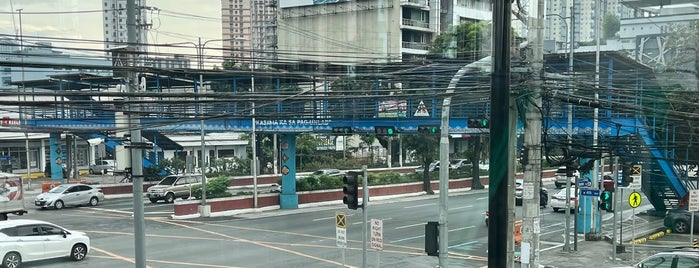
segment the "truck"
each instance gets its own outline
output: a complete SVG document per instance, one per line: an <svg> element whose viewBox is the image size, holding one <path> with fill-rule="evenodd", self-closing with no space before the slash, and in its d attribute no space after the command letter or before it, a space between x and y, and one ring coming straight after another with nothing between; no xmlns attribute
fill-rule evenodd
<svg viewBox="0 0 699 268"><path fill-rule="evenodd" d="M9 173L0 172L0 221L7 220L7 215L10 214L22 215L28 212L27 211L24 206L23 195L24 197L23 188L23 179L21 175Z"/></svg>

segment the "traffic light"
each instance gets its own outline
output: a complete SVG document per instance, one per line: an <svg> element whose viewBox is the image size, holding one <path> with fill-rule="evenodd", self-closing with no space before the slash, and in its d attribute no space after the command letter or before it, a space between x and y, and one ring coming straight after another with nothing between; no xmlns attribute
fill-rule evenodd
<svg viewBox="0 0 699 268"><path fill-rule="evenodd" d="M335 134L345 135L346 134L351 134L352 132L352 128L350 127L332 127L332 133Z"/></svg>
<svg viewBox="0 0 699 268"><path fill-rule="evenodd" d="M519 157L520 164L524 166L528 164L528 148L523 146L519 151L520 154Z"/></svg>
<svg viewBox="0 0 699 268"><path fill-rule="evenodd" d="M388 136L394 135L397 133L396 128L392 126L375 126L375 133L379 135L390 135Z"/></svg>
<svg viewBox="0 0 699 268"><path fill-rule="evenodd" d="M631 177L631 164L627 163L627 164L622 165L622 186L624 187L628 187L633 181L633 177Z"/></svg>
<svg viewBox="0 0 699 268"><path fill-rule="evenodd" d="M489 128L489 120L486 118L470 118L469 120L468 118L467 127L470 128Z"/></svg>
<svg viewBox="0 0 699 268"><path fill-rule="evenodd" d="M418 126L418 133L435 134L441 133L440 132L440 127L438 126L437 126L422 125Z"/></svg>
<svg viewBox="0 0 699 268"><path fill-rule="evenodd" d="M345 185L343 188L344 197L343 198L343 203L346 204L349 209L355 210L360 207L358 203L358 190L359 184L358 173L352 172L347 172L343 178L343 182Z"/></svg>
<svg viewBox="0 0 699 268"><path fill-rule="evenodd" d="M613 212L612 203L612 192L605 190L601 192L599 199L599 209L602 210L609 212Z"/></svg>

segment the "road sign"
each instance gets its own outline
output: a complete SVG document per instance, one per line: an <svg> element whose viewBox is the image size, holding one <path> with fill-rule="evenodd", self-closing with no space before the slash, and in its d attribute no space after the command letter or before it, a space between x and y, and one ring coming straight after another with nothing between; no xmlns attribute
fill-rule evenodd
<svg viewBox="0 0 699 268"><path fill-rule="evenodd" d="M631 171L631 175L641 175L642 171L642 165L634 165L633 167L632 165Z"/></svg>
<svg viewBox="0 0 699 268"><path fill-rule="evenodd" d="M341 228L346 228L346 216L344 213L340 212L336 212L336 218L335 216L336 222L336 227Z"/></svg>
<svg viewBox="0 0 699 268"><path fill-rule="evenodd" d="M344 213L340 212L336 212L336 243L337 247L344 248L348 247L347 246L347 242L346 223L346 216Z"/></svg>
<svg viewBox="0 0 699 268"><path fill-rule="evenodd" d="M629 205L633 208L637 208L641 203L641 194L635 191L631 193L629 197Z"/></svg>
<svg viewBox="0 0 699 268"><path fill-rule="evenodd" d="M588 180L579 180L578 183L578 187L580 188L585 187L589 187L591 186L591 182Z"/></svg>
<svg viewBox="0 0 699 268"><path fill-rule="evenodd" d="M3 155L4 156L0 156L0 161L9 161L11 160L11 156L7 156Z"/></svg>
<svg viewBox="0 0 699 268"><path fill-rule="evenodd" d="M379 219L371 219L371 235L370 244L371 248L376 250L379 251L383 250L383 221Z"/></svg>
<svg viewBox="0 0 699 268"><path fill-rule="evenodd" d="M581 189L580 192L581 195L584 196L598 196L600 195L600 191L599 190L587 189Z"/></svg>
<svg viewBox="0 0 699 268"><path fill-rule="evenodd" d="M688 211L692 211L695 212L699 211L699 189L694 189L689 191L689 201Z"/></svg>

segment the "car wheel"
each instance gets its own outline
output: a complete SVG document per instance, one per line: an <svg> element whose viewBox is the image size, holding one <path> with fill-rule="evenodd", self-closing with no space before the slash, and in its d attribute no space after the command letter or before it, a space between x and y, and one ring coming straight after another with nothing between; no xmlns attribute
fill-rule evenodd
<svg viewBox="0 0 699 268"><path fill-rule="evenodd" d="M89 174L95 174L95 172L91 169L89 169Z"/></svg>
<svg viewBox="0 0 699 268"><path fill-rule="evenodd" d="M86 245L82 244L77 244L72 247L70 258L75 261L79 261L83 260L86 256L87 252L87 248Z"/></svg>
<svg viewBox="0 0 699 268"><path fill-rule="evenodd" d="M688 223L683 220L676 220L673 225L673 228L674 232L679 233L688 233L689 229Z"/></svg>
<svg viewBox="0 0 699 268"><path fill-rule="evenodd" d="M99 203L99 199L96 197L92 197L90 200L89 204L91 205L89 206L97 206Z"/></svg>
<svg viewBox="0 0 699 268"><path fill-rule="evenodd" d="M173 203L175 198L175 197L173 193L170 193L166 194L166 195L164 199L166 203Z"/></svg>
<svg viewBox="0 0 699 268"><path fill-rule="evenodd" d="M18 252L9 252L3 257L2 262L2 267L7 268L15 268L19 267L22 261L22 259Z"/></svg>
<svg viewBox="0 0 699 268"><path fill-rule="evenodd" d="M0 215L0 221L4 221L7 220L8 216L7 218L7 214L3 213L1 214Z"/></svg>
<svg viewBox="0 0 699 268"><path fill-rule="evenodd" d="M190 196L189 195L181 197L182 200L186 200L190 198Z"/></svg>
<svg viewBox="0 0 699 268"><path fill-rule="evenodd" d="M558 212L559 210L559 208L554 207L552 208L554 212Z"/></svg>
<svg viewBox="0 0 699 268"><path fill-rule="evenodd" d="M560 189L561 187L562 189L562 185L557 183L556 182L555 187Z"/></svg>
<svg viewBox="0 0 699 268"><path fill-rule="evenodd" d="M59 200L57 200L54 205L54 208L59 210L64 208L64 204L63 201Z"/></svg>
<svg viewBox="0 0 699 268"><path fill-rule="evenodd" d="M158 199L153 198L149 198L150 202L153 203L157 203Z"/></svg>

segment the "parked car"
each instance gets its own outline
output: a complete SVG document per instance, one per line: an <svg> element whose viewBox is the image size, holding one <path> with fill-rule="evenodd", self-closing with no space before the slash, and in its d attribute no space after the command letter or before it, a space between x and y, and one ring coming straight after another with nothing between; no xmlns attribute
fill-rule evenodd
<svg viewBox="0 0 699 268"><path fill-rule="evenodd" d="M684 206L676 209L668 209L665 216L664 220L664 224L667 228L671 228L673 232L678 233L689 233L691 226L691 212L688 211L688 207ZM694 233L699 232L699 216L695 216L694 223Z"/></svg>
<svg viewBox="0 0 699 268"><path fill-rule="evenodd" d="M565 187L569 179L568 179L565 166L560 166L556 171L554 177L554 183L556 187L557 188L561 188ZM576 169L573 174L573 177L570 178L570 182L572 186L575 182L575 177L579 177L579 173Z"/></svg>
<svg viewBox="0 0 699 268"><path fill-rule="evenodd" d="M95 165L91 165L89 168L89 173L92 174L106 174L109 172L114 172L115 168L115 164L114 160L98 160Z"/></svg>
<svg viewBox="0 0 699 268"><path fill-rule="evenodd" d="M679 251L663 252L657 253L641 261L634 266L634 268L647 268L651 267L666 268L678 268L695 267L699 267L699 251L689 249L686 251Z"/></svg>
<svg viewBox="0 0 699 268"><path fill-rule="evenodd" d="M556 212L561 209L566 209L566 187L560 190L550 198L549 203L552 209ZM575 209L577 202L576 192L577 192L575 187L570 187L570 209L573 210Z"/></svg>
<svg viewBox="0 0 699 268"><path fill-rule="evenodd" d="M472 165L468 159L452 159L450 165L450 169L469 169L473 166Z"/></svg>
<svg viewBox="0 0 699 268"><path fill-rule="evenodd" d="M47 192L37 195L34 201L34 205L43 209L52 207L56 209L61 209L67 206L75 206L86 205L95 206L104 200L104 195L101 189L93 186L82 184L63 184L56 186Z"/></svg>
<svg viewBox="0 0 699 268"><path fill-rule="evenodd" d="M345 173L338 169L320 169L312 173L313 176L318 176L322 175L329 176L341 176Z"/></svg>
<svg viewBox="0 0 699 268"><path fill-rule="evenodd" d="M84 259L88 253L90 248L90 239L85 233L66 229L48 222L36 220L20 219L0 222L0 256L2 256L0 267L15 268L20 267L22 263L40 260L67 257L75 261L80 261Z"/></svg>
<svg viewBox="0 0 699 268"><path fill-rule="evenodd" d="M439 161L435 161L431 163L430 162L429 168L429 172L431 172L439 170ZM424 166L420 165L422 166L417 167L415 171L417 173L423 173L424 171Z"/></svg>
<svg viewBox="0 0 699 268"><path fill-rule="evenodd" d="M523 204L523 179L516 179L515 182L515 205L519 206ZM546 207L548 203L548 199L549 197L547 189L543 187L540 187L540 192L539 190L540 198L540 206L542 207Z"/></svg>
<svg viewBox="0 0 699 268"><path fill-rule="evenodd" d="M188 199L191 195L191 188L195 185L200 185L202 181L202 174L182 174L180 175L171 175L164 178L157 184L148 188L146 195L150 202L155 203L160 200L163 200L167 203L172 203L177 198Z"/></svg>

